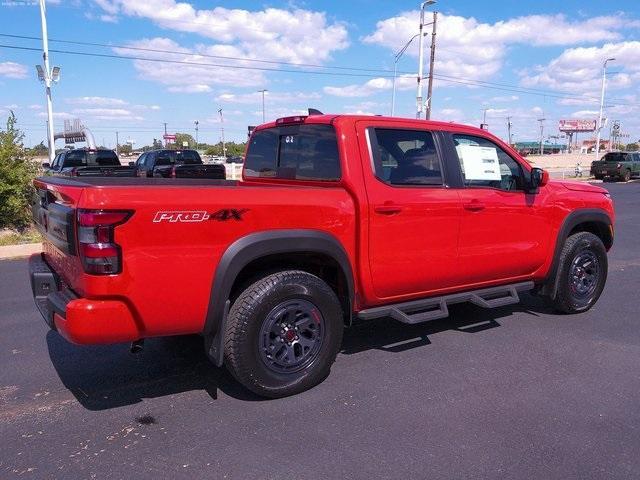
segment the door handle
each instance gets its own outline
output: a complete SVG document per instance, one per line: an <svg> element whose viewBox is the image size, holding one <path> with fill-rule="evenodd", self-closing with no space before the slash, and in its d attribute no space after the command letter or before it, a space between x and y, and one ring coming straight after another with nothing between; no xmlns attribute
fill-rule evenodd
<svg viewBox="0 0 640 480"><path fill-rule="evenodd" d="M466 203L463 205L466 210L473 211L480 211L484 209L485 208L484 204L478 201L471 201L473 202Z"/></svg>
<svg viewBox="0 0 640 480"><path fill-rule="evenodd" d="M377 213L381 214L390 215L396 214L401 212L402 208L400 206L396 205L379 205L374 207L374 211Z"/></svg>

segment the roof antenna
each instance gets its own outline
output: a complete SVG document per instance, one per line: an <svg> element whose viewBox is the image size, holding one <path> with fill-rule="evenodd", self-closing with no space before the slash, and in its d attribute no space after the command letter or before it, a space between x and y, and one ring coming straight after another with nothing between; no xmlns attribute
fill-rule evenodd
<svg viewBox="0 0 640 480"><path fill-rule="evenodd" d="M316 109L312 108L308 108L308 115L311 116L318 115L322 115L324 114L320 111Z"/></svg>

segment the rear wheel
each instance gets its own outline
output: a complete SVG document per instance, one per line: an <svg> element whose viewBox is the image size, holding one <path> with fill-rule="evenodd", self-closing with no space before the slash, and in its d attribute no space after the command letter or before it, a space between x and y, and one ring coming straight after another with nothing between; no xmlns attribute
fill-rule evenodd
<svg viewBox="0 0 640 480"><path fill-rule="evenodd" d="M331 288L318 277L303 271L290 270L269 275L256 282L243 291L235 301L229 312L225 341L225 364L234 377L244 386L258 395L273 398L283 397L304 391L320 383L328 374L341 345L343 330L343 317L339 300Z"/></svg>
<svg viewBox="0 0 640 480"><path fill-rule="evenodd" d="M604 175L594 175L594 178L598 180L602 180L604 179Z"/></svg>
<svg viewBox="0 0 640 480"><path fill-rule="evenodd" d="M559 259L559 272L556 296L552 304L563 313L578 313L588 310L595 304L603 290L606 281L608 265L606 250L600 238L590 232L579 232L569 237L566 241Z"/></svg>

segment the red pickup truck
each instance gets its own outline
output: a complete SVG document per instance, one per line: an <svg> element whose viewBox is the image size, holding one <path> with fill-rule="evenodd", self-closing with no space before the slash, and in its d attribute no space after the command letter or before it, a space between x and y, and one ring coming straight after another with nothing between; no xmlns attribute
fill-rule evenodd
<svg viewBox="0 0 640 480"><path fill-rule="evenodd" d="M319 114L282 118L254 129L247 148L242 181L141 178L37 178L33 217L44 236L44 252L31 258L30 271L34 300L49 326L77 345L134 341L149 337L198 333L204 336L207 353L218 367L224 363L240 383L260 396L279 397L304 391L325 379L341 345L343 328L356 320L389 317L410 324L446 317L451 303L468 302L487 308L517 303L519 291L531 291L549 298L558 310L567 314L591 309L603 290L607 274L607 252L613 244L614 209L607 190L585 183L550 181L547 172L530 166L516 151L486 131L464 125L384 117Z"/></svg>

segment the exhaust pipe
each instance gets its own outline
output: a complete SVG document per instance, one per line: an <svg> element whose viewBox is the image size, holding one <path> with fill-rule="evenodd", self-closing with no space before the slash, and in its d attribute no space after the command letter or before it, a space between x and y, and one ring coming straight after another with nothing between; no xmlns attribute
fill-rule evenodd
<svg viewBox="0 0 640 480"><path fill-rule="evenodd" d="M130 353L135 354L142 352L144 345L144 339L139 339L137 340L132 342L130 348Z"/></svg>

